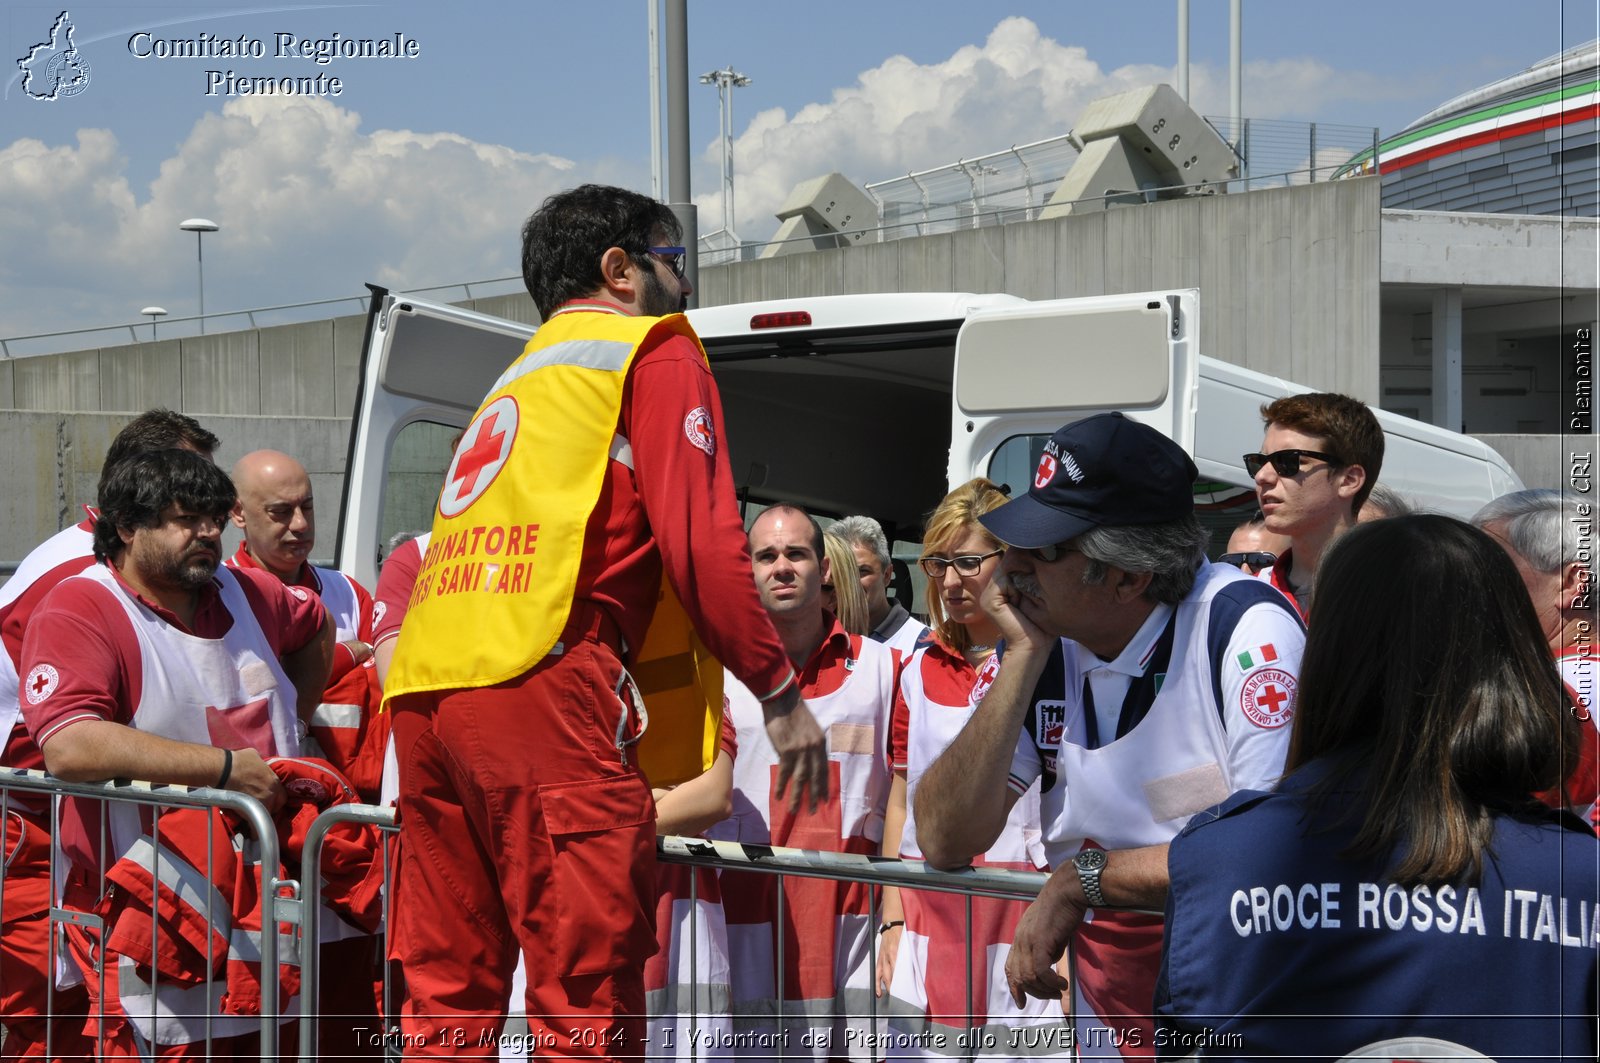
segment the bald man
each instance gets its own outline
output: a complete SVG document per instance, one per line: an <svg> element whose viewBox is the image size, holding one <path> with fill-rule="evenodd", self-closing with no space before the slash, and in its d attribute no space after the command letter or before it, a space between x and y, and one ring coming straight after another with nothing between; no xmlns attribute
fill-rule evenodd
<svg viewBox="0 0 1600 1063"><path fill-rule="evenodd" d="M226 564L235 569L262 569L288 585L317 593L334 622L337 642L332 670L321 701L310 719L309 732L324 756L350 780L365 802L377 802L390 717L380 714L381 686L373 666L373 599L366 589L344 573L308 563L316 540L312 485L305 467L288 453L260 449L240 457L231 474L237 496L230 520L244 533L240 548ZM320 1002L319 1044L329 1051L367 1055L358 1028L376 1019L375 1003L360 977L325 980ZM323 918L323 967L352 972L372 972L377 964L376 940L354 926Z"/></svg>
<svg viewBox="0 0 1600 1063"><path fill-rule="evenodd" d="M326 757L348 777L366 801L377 800L385 734L378 734L381 688L372 665L373 601L367 590L345 574L308 563L316 538L312 485L305 467L292 456L273 450L258 450L242 456L231 471L238 498L230 517L244 537L236 554L227 563L235 569L264 569L289 586L307 589L319 595L335 622L338 642L333 671L322 703L311 720L310 730Z"/></svg>

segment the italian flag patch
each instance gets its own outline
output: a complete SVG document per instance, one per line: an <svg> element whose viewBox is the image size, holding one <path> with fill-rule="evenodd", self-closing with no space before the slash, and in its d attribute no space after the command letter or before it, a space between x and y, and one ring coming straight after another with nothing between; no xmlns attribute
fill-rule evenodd
<svg viewBox="0 0 1600 1063"><path fill-rule="evenodd" d="M1278 655L1272 644L1266 644L1261 647L1239 654L1236 659L1241 671L1247 672L1278 660Z"/></svg>

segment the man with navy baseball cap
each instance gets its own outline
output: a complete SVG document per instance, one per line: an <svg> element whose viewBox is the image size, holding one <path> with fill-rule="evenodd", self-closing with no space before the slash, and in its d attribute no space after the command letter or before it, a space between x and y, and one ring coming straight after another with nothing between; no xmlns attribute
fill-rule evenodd
<svg viewBox="0 0 1600 1063"><path fill-rule="evenodd" d="M1016 800L1038 780L1047 859L1055 873L1021 922L1006 967L1012 995L1057 996L1070 986L1054 966L1074 941L1078 1045L1084 1058L1119 1058L1119 1046L1153 1045L1152 1006L1162 938L1162 919L1112 908L1162 909L1166 899L1166 844L1193 815L1240 789L1271 789L1284 767L1304 628L1290 603L1264 583L1204 559L1207 535L1194 514L1195 465L1182 448L1156 430L1116 412L1073 421L1045 442L1029 492L979 518L1008 548L985 602L1005 638L998 670L972 694L977 707L962 733L923 778L916 797L917 837L930 864L958 868L993 843Z"/></svg>

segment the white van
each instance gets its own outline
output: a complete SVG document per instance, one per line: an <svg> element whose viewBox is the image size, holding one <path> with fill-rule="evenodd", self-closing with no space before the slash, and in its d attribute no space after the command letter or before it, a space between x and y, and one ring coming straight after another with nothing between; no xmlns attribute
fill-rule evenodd
<svg viewBox="0 0 1600 1063"><path fill-rule="evenodd" d="M801 502L823 517L865 512L880 519L901 555L913 557L923 518L951 487L980 474L1025 491L1045 440L1065 422L1114 409L1159 428L1193 454L1200 473L1196 501L1219 552L1230 529L1254 511L1254 495L1241 455L1260 449L1262 403L1308 388L1199 355L1199 294L1184 290L1034 302L1010 296L949 293L835 296L725 305L688 312L710 358L725 408L724 436L742 499L753 506L782 499ZM371 587L382 548L395 534L427 529L454 440L505 365L518 356L534 327L376 288L369 321L338 542L338 565ZM1466 517L1491 498L1523 486L1508 464L1488 446L1470 438L1379 410L1387 441L1382 481L1424 508Z"/></svg>

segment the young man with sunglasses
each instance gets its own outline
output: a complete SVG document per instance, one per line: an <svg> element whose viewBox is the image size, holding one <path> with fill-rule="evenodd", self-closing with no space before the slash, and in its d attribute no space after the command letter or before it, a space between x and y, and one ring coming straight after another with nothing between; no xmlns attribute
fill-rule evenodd
<svg viewBox="0 0 1600 1063"><path fill-rule="evenodd" d="M1303 618L1309 618L1315 576L1321 557L1336 538L1355 526L1358 514L1379 477L1384 451L1384 434L1374 415L1363 402L1338 393L1312 393L1283 397L1261 407L1266 429L1261 453L1243 455L1247 472L1253 477L1267 530L1289 537L1291 547L1279 555L1275 564L1260 575L1292 600Z"/></svg>
<svg viewBox="0 0 1600 1063"><path fill-rule="evenodd" d="M646 722L627 669L668 592L682 605L659 613L688 618L709 650L756 696L777 763L775 790L797 807L805 793L813 806L828 795L827 749L778 635L756 594L724 440L720 399L701 346L680 310L692 288L683 277L680 225L664 204L625 189L587 185L548 197L523 227L523 273L543 324L490 391L457 445L387 678L400 779L401 845L391 949L402 962L409 996L401 1018L408 1055L496 1056L517 954L526 959L529 1035L558 1055L604 1058L639 1056L645 1049L644 961L657 949L652 918L657 895L653 803L635 748ZM684 727L671 735L698 757L701 734Z"/></svg>
<svg viewBox="0 0 1600 1063"><path fill-rule="evenodd" d="M1017 799L1039 780L1043 842L1053 875L1019 925L1005 968L1013 997L1055 998L1070 987L1054 967L1073 942L1078 1045L1083 1058L1119 1058L1119 1049L1141 1052L1156 1042L1150 1017L1162 939L1161 918L1108 908L1162 909L1167 891L1166 846L1190 818L1240 789L1271 789L1285 763L1304 628L1287 601L1257 579L1205 560L1206 533L1193 512L1194 464L1181 448L1151 427L1107 413L1065 426L1047 442L1029 492L979 517L983 527L1008 546L984 603L1004 638L999 667L962 732L923 776L914 798L918 840L929 864L958 867L993 844Z"/></svg>

